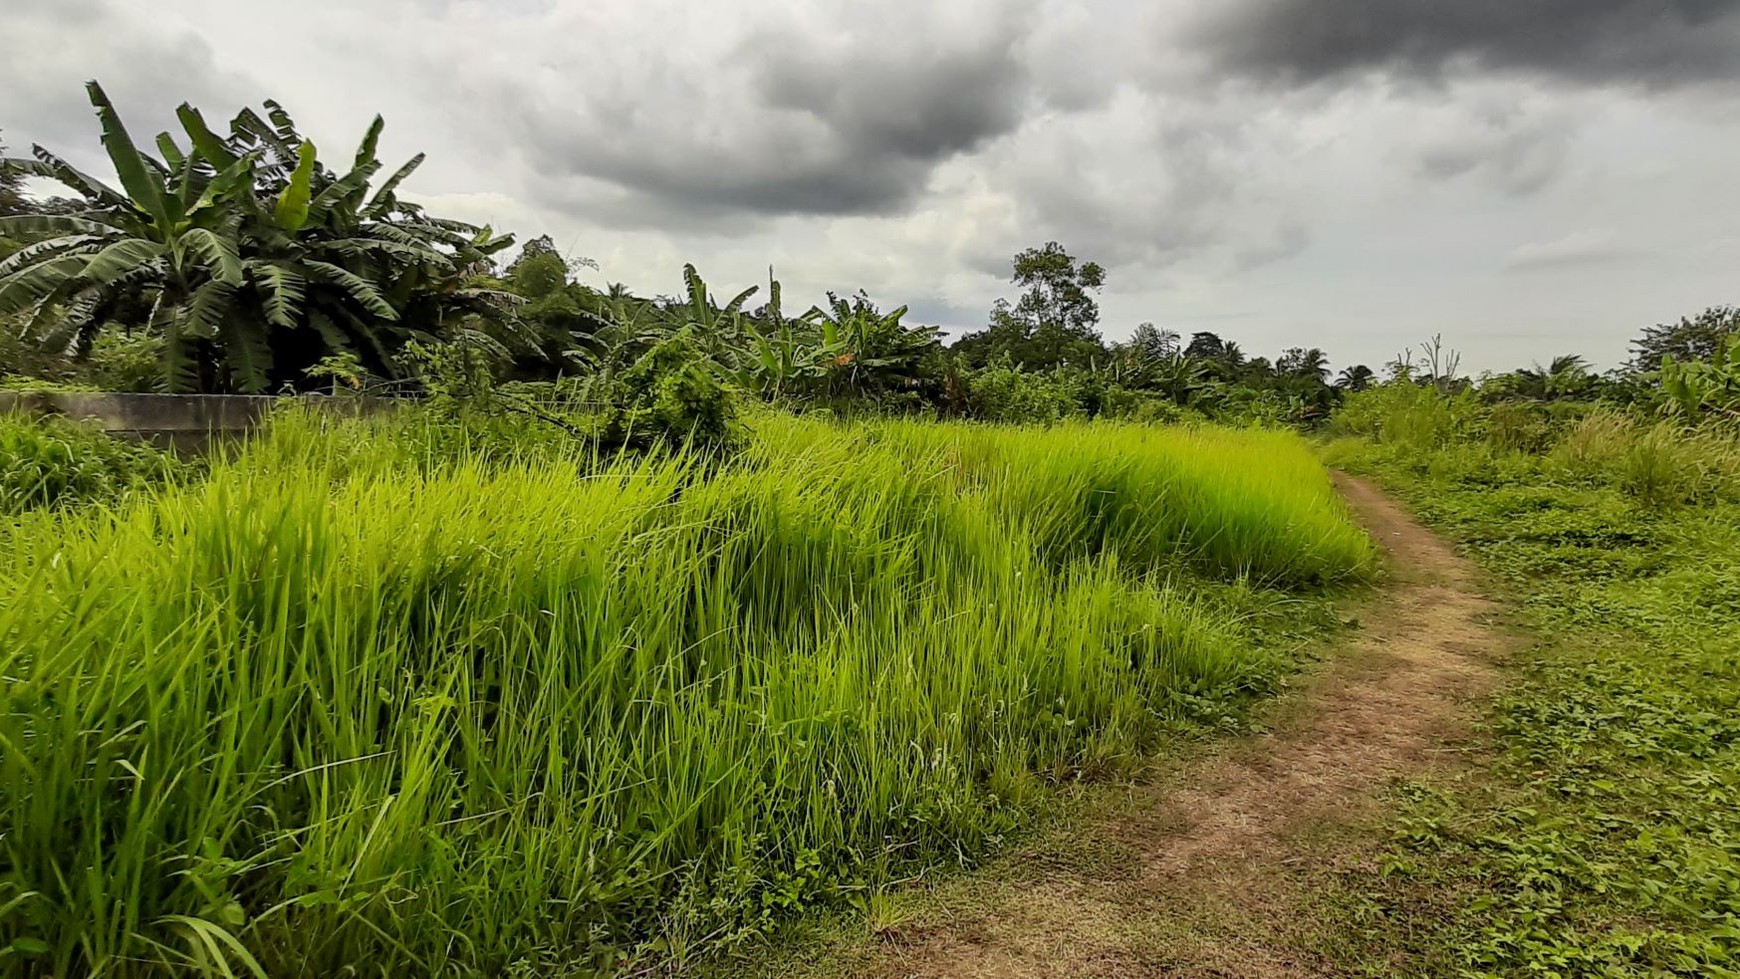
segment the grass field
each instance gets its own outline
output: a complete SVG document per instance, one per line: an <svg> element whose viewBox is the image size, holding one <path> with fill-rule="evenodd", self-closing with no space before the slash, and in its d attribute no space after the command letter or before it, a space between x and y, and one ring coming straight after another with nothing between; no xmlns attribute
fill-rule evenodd
<svg viewBox="0 0 1740 979"><path fill-rule="evenodd" d="M969 860L1019 824L1052 782L1114 770L1263 691L1286 663L1261 637L1260 614L1367 574L1373 557L1302 441L1285 434L1087 424L1033 430L901 422L844 426L768 416L728 459L671 454L601 459L537 452L517 460L431 447L414 422L337 422L290 414L234 461L106 504L28 510L0 535L0 665L8 708L0 718L0 957L29 974L263 973L271 976L585 971L714 948L919 865Z"/></svg>
<svg viewBox="0 0 1740 979"><path fill-rule="evenodd" d="M1371 876L1354 875L1339 899L1350 913L1351 969L1375 975L1574 976L1740 976L1740 626L1740 441L1718 427L1696 430L1598 411L1525 452L1438 423L1391 425L1392 438L1343 440L1329 448L1334 463L1372 474L1492 572L1528 637L1488 714L1484 763L1462 780L1403 786L1393 843ZM1411 414L1441 413L1445 406L1422 403Z"/></svg>

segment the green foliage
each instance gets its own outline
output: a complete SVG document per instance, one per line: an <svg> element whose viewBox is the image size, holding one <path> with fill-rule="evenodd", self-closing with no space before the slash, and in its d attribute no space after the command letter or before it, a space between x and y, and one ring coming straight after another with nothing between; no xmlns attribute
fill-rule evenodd
<svg viewBox="0 0 1740 979"><path fill-rule="evenodd" d="M1406 452L1364 440L1337 443L1337 463L1377 475L1500 577L1537 642L1510 665L1489 716L1495 757L1491 780L1408 794L1382 878L1361 881L1369 906L1360 923L1383 973L1489 976L1724 976L1737 972L1734 922L1740 921L1740 808L1733 803L1740 784L1740 680L1740 632L1740 434L1718 425L1692 429L1613 411L1597 411L1554 427L1550 445L1516 453L1491 445L1484 460L1471 440L1414 445Z"/></svg>
<svg viewBox="0 0 1740 979"><path fill-rule="evenodd" d="M178 114L190 145L184 149L167 132L156 139L162 160L140 151L98 84L87 86L102 125L102 140L122 185L117 191L83 174L39 146L33 160L7 161L11 170L61 181L86 199L82 213L0 217L0 234L27 234L36 240L0 265L0 316L23 312L30 317L25 331L50 353L88 356L96 339L112 326L143 330L160 340L163 384L172 391L262 391L302 382L306 369L324 356L351 353L384 376L406 340L462 329L512 300L466 283L489 256L512 242L482 229L431 217L396 197L396 188L422 160L415 157L369 198L380 119L367 132L350 171L328 170L282 108L268 101L269 121L243 109L224 138L210 132L197 111L184 104Z"/></svg>
<svg viewBox="0 0 1740 979"><path fill-rule="evenodd" d="M546 299L564 290L568 284L570 268L567 261L561 256L547 235L528 242L523 248L520 256L507 270L507 280L516 293L530 300Z"/></svg>
<svg viewBox="0 0 1740 979"><path fill-rule="evenodd" d="M1351 395L1331 420L1330 429L1333 434L1359 436L1387 446L1395 446L1401 454L1416 450L1422 451L1468 437L1477 429L1481 416L1478 400L1470 391L1448 396L1435 387L1405 381L1385 384Z"/></svg>
<svg viewBox="0 0 1740 979"><path fill-rule="evenodd" d="M844 426L766 415L739 455L722 460L661 452L600 458L559 448L513 460L428 453L446 423L408 411L360 422L292 412L201 482L21 526L0 537L0 671L8 680L0 779L0 945L35 974L334 974L364 963L385 974L561 974L652 967L689 941L714 950L757 937L800 906L841 900L942 862L968 862L1021 822L1042 785L1109 770L1272 686L1281 663L1216 596L1235 578L1270 604L1299 599L1254 591L1258 581L1295 588L1363 576L1372 554L1296 437L1081 424L1044 431L910 422Z"/></svg>
<svg viewBox="0 0 1740 979"><path fill-rule="evenodd" d="M1551 446L1554 437L1553 418L1542 406L1528 403L1501 403L1493 407L1486 416L1485 438L1496 450L1514 452L1541 452Z"/></svg>
<svg viewBox="0 0 1740 979"><path fill-rule="evenodd" d="M1641 336L1632 345L1634 354L1631 364L1632 370L1639 373L1651 372L1660 368L1664 358L1672 357L1681 362L1715 360L1740 329L1740 307L1718 306L1707 309L1696 316L1645 328Z"/></svg>
<svg viewBox="0 0 1740 979"><path fill-rule="evenodd" d="M727 446L735 436L736 407L732 395L685 336L680 335L657 343L624 370L594 375L579 387L579 401L590 417L591 430L604 446L642 448L661 443L685 443L704 446Z"/></svg>
<svg viewBox="0 0 1740 979"><path fill-rule="evenodd" d="M304 373L312 380L326 380L330 386L330 393L336 394L343 390L354 392L361 390L369 376L360 358L352 352L348 351L323 358Z"/></svg>
<svg viewBox="0 0 1740 979"><path fill-rule="evenodd" d="M1500 484L1542 467L1553 479L1610 487L1654 508L1740 497L1740 453L1729 430L1720 425L1699 428L1607 408L1516 403L1487 406L1469 389L1452 394L1411 382L1393 382L1351 396L1329 425L1332 434L1355 437L1376 447L1387 467L1481 485Z"/></svg>
<svg viewBox="0 0 1740 979"><path fill-rule="evenodd" d="M161 369L164 338L142 331L129 334L122 332L106 332L95 339L78 375L95 388L104 391L127 393L163 393L165 384Z"/></svg>
<svg viewBox="0 0 1740 979"><path fill-rule="evenodd" d="M1591 372L1586 361L1580 355L1568 354L1555 357L1546 367L1537 363L1532 367L1484 378L1478 386L1482 399L1492 402L1521 400L1554 401L1592 398L1600 394L1603 386L1600 378Z"/></svg>
<svg viewBox="0 0 1740 979"><path fill-rule="evenodd" d="M1076 376L1062 369L1043 373L1024 370L1006 358L973 374L968 382L966 396L971 417L991 422L1044 424L1088 416L1082 403L1082 388Z"/></svg>
<svg viewBox="0 0 1740 979"><path fill-rule="evenodd" d="M35 509L54 509L89 503L113 503L132 490L166 481L175 469L169 457L145 445L124 443L97 430L57 420L34 422L15 415L0 415L0 513L14 516Z"/></svg>
<svg viewBox="0 0 1740 979"><path fill-rule="evenodd" d="M1663 356L1660 372L1660 384L1670 406L1679 411L1692 416L1707 412L1740 419L1740 340L1731 335L1720 342L1708 360L1679 361L1671 353Z"/></svg>

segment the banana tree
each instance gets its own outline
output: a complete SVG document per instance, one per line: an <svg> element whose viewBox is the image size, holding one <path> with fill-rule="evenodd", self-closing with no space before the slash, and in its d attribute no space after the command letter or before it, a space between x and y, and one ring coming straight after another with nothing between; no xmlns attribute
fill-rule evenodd
<svg viewBox="0 0 1740 979"><path fill-rule="evenodd" d="M57 179L85 197L91 209L68 216L29 215L0 219L0 232L46 237L0 263L0 315L29 311L29 332L41 336L51 348L87 350L108 313L130 294L149 299L148 327L164 336L165 375L173 390L198 389L203 369L196 355L200 342L217 338L230 301L245 279L237 238L241 221L236 202L250 193L254 156L237 157L219 171L195 155L167 153L161 161L139 151L101 87L93 81L86 88L102 124L102 142L122 186L116 190L37 146L34 159L8 161L8 165L30 175Z"/></svg>
<svg viewBox="0 0 1740 979"><path fill-rule="evenodd" d="M715 363L729 371L737 367L736 359L745 349L746 330L743 304L760 290L758 286L752 286L742 291L721 308L711 300L707 285L693 264L685 264L683 271L688 304L679 310L685 320L676 331L689 337L691 343L707 354Z"/></svg>
<svg viewBox="0 0 1740 979"><path fill-rule="evenodd" d="M371 181L381 168L375 149L384 123L376 117L347 169L329 170L280 105L267 101L265 118L246 108L231 121L227 137L211 131L198 111L185 104L176 113L189 145L185 148L166 132L155 140L160 158L137 148L99 84L87 88L102 124L103 144L120 180L119 190L85 174L38 146L32 160L7 162L27 174L59 180L86 198L88 211L64 217L30 216L0 219L0 235L48 236L0 263L0 314L28 311L28 331L54 350L83 353L108 322L142 326L164 336L164 370L170 389L262 391L307 380L303 372L326 356L353 353L377 374L392 374L399 349L410 340L473 330L483 320L513 326L512 296L475 285L476 273L513 240L484 228L434 218L398 196L398 189L423 161L421 154L400 167L371 195Z"/></svg>
<svg viewBox="0 0 1740 979"><path fill-rule="evenodd" d="M1729 338L1709 361L1690 359L1681 362L1671 354L1664 355L1659 375L1662 388L1670 408L1692 415L1709 412L1740 420L1740 340Z"/></svg>
<svg viewBox="0 0 1740 979"><path fill-rule="evenodd" d="M328 170L283 107L268 99L266 119L246 108L231 122L231 136L209 152L260 156L254 218L246 224L243 244L260 307L258 319L273 326L272 345L278 359L289 358L298 373L328 354L355 354L375 376L393 376L398 372L397 354L407 342L462 338L493 349L514 336L518 325L512 314L519 297L473 283L489 268L490 256L512 245L513 238L464 223L431 217L396 193L425 160L423 153L410 158L370 195L372 178L383 169L375 151L385 122L377 116L366 131L347 171Z"/></svg>
<svg viewBox="0 0 1740 979"><path fill-rule="evenodd" d="M830 387L858 394L878 394L913 387L918 383L918 368L924 357L938 346L939 331L932 327L907 327L901 322L909 308L904 306L884 315L863 292L849 301L829 292L827 307L814 306L805 317L820 328L822 348L836 352L826 360Z"/></svg>
<svg viewBox="0 0 1740 979"><path fill-rule="evenodd" d="M749 330L751 356L744 357L738 369L738 384L769 400L781 401L818 387L828 373L830 366L846 350L837 335L825 335L808 315L792 320L783 315L782 288L770 269L769 301L751 319L752 326Z"/></svg>

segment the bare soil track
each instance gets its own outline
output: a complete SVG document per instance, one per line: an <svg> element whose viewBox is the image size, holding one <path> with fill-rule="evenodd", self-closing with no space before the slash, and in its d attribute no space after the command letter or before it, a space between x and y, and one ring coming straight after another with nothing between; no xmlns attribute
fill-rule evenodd
<svg viewBox="0 0 1740 979"><path fill-rule="evenodd" d="M929 977L1298 977L1338 975L1312 920L1313 885L1339 861L1369 859L1372 842L1359 836L1374 824L1382 792L1397 780L1458 764L1473 700L1494 683L1492 663L1507 641L1469 563L1369 484L1338 476L1338 486L1362 524L1390 554L1389 581L1360 612L1361 628L1283 708L1270 730L1193 761L1157 785L1133 788L1127 801L1075 828L1063 843L1024 855L993 882L938 892L936 910L885 928L881 943L848 973L882 979Z"/></svg>

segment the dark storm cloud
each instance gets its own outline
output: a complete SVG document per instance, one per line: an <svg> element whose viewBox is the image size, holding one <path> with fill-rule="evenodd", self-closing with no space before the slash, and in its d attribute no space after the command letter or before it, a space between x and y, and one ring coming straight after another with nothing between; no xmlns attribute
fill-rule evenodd
<svg viewBox="0 0 1740 979"><path fill-rule="evenodd" d="M769 60L758 69L758 89L769 106L806 113L827 126L845 149L869 155L887 155L930 162L970 149L989 138L1005 133L1019 123L1025 103L1025 72L1005 38L965 52L944 50L891 59L885 52L859 48L845 61L809 56Z"/></svg>
<svg viewBox="0 0 1740 979"><path fill-rule="evenodd" d="M950 44L885 48L859 40L836 53L810 39L762 34L743 42L734 70L744 85L735 101L703 88L728 84L720 75L703 73L697 86L684 92L631 91L620 98L597 98L574 109L539 108L522 116L520 128L539 170L603 180L647 201L648 224L664 213L678 220L734 213L766 216L885 214L897 211L922 194L936 165L1019 127L1031 99L1027 70L1013 50L1018 35L1013 23L986 36Z"/></svg>
<svg viewBox="0 0 1740 979"><path fill-rule="evenodd" d="M1540 74L1578 83L1643 85L1656 88L1735 80L1740 58L1740 0L1235 0L1198 24L1192 38L1207 47L1219 69L1283 82L1313 82L1345 74L1379 70L1433 79L1452 67Z"/></svg>

